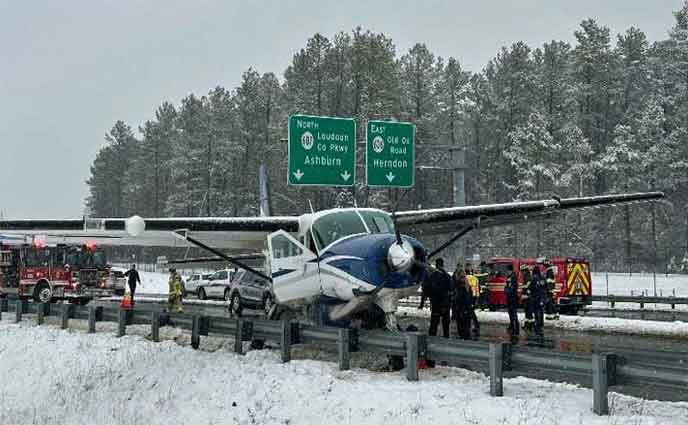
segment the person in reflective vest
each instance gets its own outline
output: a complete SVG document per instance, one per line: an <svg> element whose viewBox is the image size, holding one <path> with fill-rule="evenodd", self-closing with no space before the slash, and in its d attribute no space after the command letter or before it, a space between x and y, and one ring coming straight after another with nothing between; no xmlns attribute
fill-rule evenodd
<svg viewBox="0 0 688 425"><path fill-rule="evenodd" d="M477 316L475 312L475 306L477 302L480 292L478 279L473 273L470 268L465 269L466 275L466 280L471 293L472 300L472 304L469 312L471 316L472 326L473 333L475 337L478 337L480 333L480 325Z"/></svg>
<svg viewBox="0 0 688 425"><path fill-rule="evenodd" d="M479 273L474 274L478 279L480 293L479 294L478 305L481 311L483 311L488 308L489 294L489 290L488 281L489 275L487 266L484 261L480 263L480 269Z"/></svg>
<svg viewBox="0 0 688 425"><path fill-rule="evenodd" d="M555 272L554 268L548 259L545 259L543 264L546 269L545 274L545 278L547 290L546 319L549 320L555 320L559 318L559 316L554 298L555 291L556 285L555 276Z"/></svg>
<svg viewBox="0 0 688 425"><path fill-rule="evenodd" d="M523 264L520 267L522 278L522 301L525 313L525 321L523 325L524 330L532 330L534 326L533 313L532 286L532 275L527 265Z"/></svg>
<svg viewBox="0 0 688 425"><path fill-rule="evenodd" d="M174 268L169 268L170 276L168 283L168 303L170 312L183 312L182 299L184 291L184 285L181 277Z"/></svg>
<svg viewBox="0 0 688 425"><path fill-rule="evenodd" d="M520 326L518 320L517 310L518 306L518 277L514 270L513 265L509 264L507 267L508 274L505 285L505 294L509 319L510 323L507 330L514 336L518 336L519 334Z"/></svg>

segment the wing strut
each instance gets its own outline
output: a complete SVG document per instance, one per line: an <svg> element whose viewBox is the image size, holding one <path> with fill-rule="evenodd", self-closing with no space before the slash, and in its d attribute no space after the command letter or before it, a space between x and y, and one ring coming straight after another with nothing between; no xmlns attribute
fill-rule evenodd
<svg viewBox="0 0 688 425"><path fill-rule="evenodd" d="M214 248L210 247L190 236L187 229L173 231L176 236L185 240L200 248L210 252L215 255L222 258L229 263L255 274L267 280L272 283L272 278L240 261L237 260Z"/></svg>
<svg viewBox="0 0 688 425"><path fill-rule="evenodd" d="M472 230L479 226L479 221L477 218L475 221L461 229L459 232L446 242L441 245L436 249L431 252L428 256L428 260L442 251L454 243L463 236Z"/></svg>

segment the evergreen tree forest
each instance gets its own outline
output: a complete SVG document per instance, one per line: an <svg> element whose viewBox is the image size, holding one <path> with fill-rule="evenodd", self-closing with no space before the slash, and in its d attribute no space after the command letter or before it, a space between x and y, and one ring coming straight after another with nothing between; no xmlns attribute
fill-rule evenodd
<svg viewBox="0 0 688 425"><path fill-rule="evenodd" d="M664 191L668 197L660 203L571 213L514 226L480 230L467 237L467 254L532 256L579 255L589 257L595 270L642 271L688 268L688 2L674 14L675 21L663 40L650 41L640 28L614 29L619 33L613 38L609 28L592 19L583 20L574 34L575 44L554 40L535 47L519 41L501 48L479 73L463 69L460 58L438 56L422 42L401 53L387 35L361 28L331 35L313 34L294 55L289 66L280 73L245 70L237 87L215 87L206 94L189 94L178 105L163 101L153 119L139 124L117 121L105 137L105 143L92 164L86 210L92 217L251 216L259 214L258 174L261 163L269 169L273 215L289 215L342 206L378 207L391 210L402 194L401 190L371 189L364 186L363 147L359 145L357 183L352 189L287 187L287 118L291 113L356 118L358 139L363 139L368 119L393 119L416 124L416 185L399 202L400 210L453 206L451 147L464 147L466 205L522 200L654 190Z"/></svg>

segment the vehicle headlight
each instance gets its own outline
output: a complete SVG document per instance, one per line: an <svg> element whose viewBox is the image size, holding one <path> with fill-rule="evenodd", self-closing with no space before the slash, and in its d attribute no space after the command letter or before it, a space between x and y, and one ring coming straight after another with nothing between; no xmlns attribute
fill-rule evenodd
<svg viewBox="0 0 688 425"><path fill-rule="evenodd" d="M414 251L412 245L407 241L403 241L402 244L394 243L391 245L388 251L387 260L389 265L394 271L405 272L411 268L414 262Z"/></svg>

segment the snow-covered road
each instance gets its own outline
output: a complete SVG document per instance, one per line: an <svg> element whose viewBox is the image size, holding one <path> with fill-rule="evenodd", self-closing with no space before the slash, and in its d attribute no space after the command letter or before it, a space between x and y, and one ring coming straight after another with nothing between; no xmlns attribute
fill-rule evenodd
<svg viewBox="0 0 688 425"><path fill-rule="evenodd" d="M378 373L360 370L339 372L336 364L310 360L296 360L282 365L275 350L251 351L243 357L231 352L232 340L216 341L212 351L195 351L176 342L185 340L174 329L166 341L156 344L137 336L114 337L111 332L88 335L76 330L64 331L52 326L36 327L27 322L15 326L6 315L0 327L0 421L3 425L20 424L185 424L423 424L610 424L621 425L688 424L688 403L647 401L615 394L610 395L611 417L597 417L591 413L592 395L590 389L523 378L505 379L505 398L491 398L488 393L489 381L484 375L459 369L439 367L433 370L421 370L421 382L407 382L401 373Z"/></svg>

